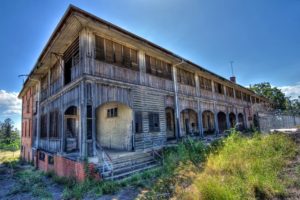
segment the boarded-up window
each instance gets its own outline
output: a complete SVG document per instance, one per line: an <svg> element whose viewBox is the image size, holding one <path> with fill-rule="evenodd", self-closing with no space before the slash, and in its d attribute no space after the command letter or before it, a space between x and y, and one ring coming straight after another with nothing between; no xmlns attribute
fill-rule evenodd
<svg viewBox="0 0 300 200"><path fill-rule="evenodd" d="M149 118L149 131L152 132L156 132L160 131L159 115L159 113L150 112L148 116Z"/></svg>
<svg viewBox="0 0 300 200"><path fill-rule="evenodd" d="M241 91L236 90L235 93L236 93L236 97L237 99L241 99Z"/></svg>
<svg viewBox="0 0 300 200"><path fill-rule="evenodd" d="M96 46L95 55L95 59L102 61L106 60L105 59L105 55L104 40L103 38L96 36L95 41L96 39Z"/></svg>
<svg viewBox="0 0 300 200"><path fill-rule="evenodd" d="M226 87L226 92L227 96L232 97L234 97L233 88L229 87Z"/></svg>
<svg viewBox="0 0 300 200"><path fill-rule="evenodd" d="M187 71L183 69L178 69L177 72L177 81L182 84L193 86L195 86L195 81L194 74L191 72Z"/></svg>
<svg viewBox="0 0 300 200"><path fill-rule="evenodd" d="M214 82L214 84L215 92L220 94L224 94L224 89L223 85L217 82Z"/></svg>
<svg viewBox="0 0 300 200"><path fill-rule="evenodd" d="M212 91L212 87L211 80L205 78L200 76L199 79L200 84L200 88L203 89L210 91Z"/></svg>
<svg viewBox="0 0 300 200"><path fill-rule="evenodd" d="M114 55L113 46L113 42L110 40L105 40L105 58L106 62L113 63L114 61Z"/></svg>
<svg viewBox="0 0 300 200"><path fill-rule="evenodd" d="M102 61L104 61L110 63L114 63L120 66L126 67L135 70L139 70L138 64L138 60L137 51L133 49L128 47L104 38L97 36L96 37L96 52L95 59Z"/></svg>
<svg viewBox="0 0 300 200"><path fill-rule="evenodd" d="M123 49L123 65L127 67L131 67L130 54L130 49L129 48L124 46Z"/></svg>
<svg viewBox="0 0 300 200"><path fill-rule="evenodd" d="M59 121L59 114L58 110L53 110L55 111L50 112L50 130L49 137L52 138L58 138L59 136L59 123L58 125Z"/></svg>
<svg viewBox="0 0 300 200"><path fill-rule="evenodd" d="M123 61L122 49L122 45L118 44L119 43L114 43L114 59L115 63L119 64L121 65Z"/></svg>
<svg viewBox="0 0 300 200"><path fill-rule="evenodd" d="M246 101L246 93L242 93L242 100L245 101Z"/></svg>
<svg viewBox="0 0 300 200"><path fill-rule="evenodd" d="M143 131L142 115L142 112L135 112L135 132L138 133L142 133Z"/></svg>
<svg viewBox="0 0 300 200"><path fill-rule="evenodd" d="M43 114L42 116L41 114L40 126L41 136L40 134L41 138L46 138L47 136L47 114Z"/></svg>
<svg viewBox="0 0 300 200"><path fill-rule="evenodd" d="M161 60L148 55L146 55L146 72L153 75L168 79L172 80L172 75L171 64L165 62Z"/></svg>

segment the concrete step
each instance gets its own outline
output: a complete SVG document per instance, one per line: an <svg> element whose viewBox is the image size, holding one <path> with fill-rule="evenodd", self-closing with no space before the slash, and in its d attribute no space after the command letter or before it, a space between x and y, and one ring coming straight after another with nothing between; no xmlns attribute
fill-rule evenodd
<svg viewBox="0 0 300 200"><path fill-rule="evenodd" d="M145 167L130 171L116 175L109 177L103 179L119 180L130 176L137 173L144 171L148 169L154 168L160 166L157 164L151 164L153 165L149 165Z"/></svg>

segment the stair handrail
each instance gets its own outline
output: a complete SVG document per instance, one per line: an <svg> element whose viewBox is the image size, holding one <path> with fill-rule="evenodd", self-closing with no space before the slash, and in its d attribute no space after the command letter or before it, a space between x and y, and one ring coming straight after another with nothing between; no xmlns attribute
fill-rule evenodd
<svg viewBox="0 0 300 200"><path fill-rule="evenodd" d="M105 166L113 175L113 163L111 158L107 152L103 149L101 145L97 144L96 145L100 150L102 154L102 162L103 160L102 172L106 171L105 170Z"/></svg>
<svg viewBox="0 0 300 200"><path fill-rule="evenodd" d="M161 164L163 165L164 163L164 158L163 154L160 154L156 149L152 148L152 155L155 160L155 156L159 157L162 162Z"/></svg>

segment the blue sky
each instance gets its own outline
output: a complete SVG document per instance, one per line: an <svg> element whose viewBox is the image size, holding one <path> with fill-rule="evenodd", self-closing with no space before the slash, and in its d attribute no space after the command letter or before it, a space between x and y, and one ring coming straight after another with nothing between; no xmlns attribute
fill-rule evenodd
<svg viewBox="0 0 300 200"><path fill-rule="evenodd" d="M0 12L1 35L0 40L0 121L7 117L11 117L16 122L16 126L20 128L20 103L16 97L22 86L22 79L18 78L18 74L28 74L36 61L41 51L69 4L72 4L145 38L224 77L228 78L231 74L229 61L234 61L234 72L239 83L245 86L265 81L269 82L273 85L281 88L289 95L296 96L300 94L300 0L208 0L121 0L117 1L111 0L90 0L74 1L52 0L35 1L31 0L8 0L1 1Z"/></svg>

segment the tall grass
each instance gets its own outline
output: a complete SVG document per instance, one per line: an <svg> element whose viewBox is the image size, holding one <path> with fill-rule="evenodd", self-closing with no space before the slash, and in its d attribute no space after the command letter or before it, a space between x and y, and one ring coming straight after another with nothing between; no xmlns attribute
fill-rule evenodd
<svg viewBox="0 0 300 200"><path fill-rule="evenodd" d="M281 134L265 135L256 134L251 138L242 137L239 133L235 133L223 141L224 146L216 153L211 154L208 158L202 172L198 173L192 185L194 191L197 195L193 198L207 199L211 200L216 199L261 199L270 198L276 195L284 194L285 188L284 181L279 178L279 175L289 159L296 154L296 145L285 135Z"/></svg>
<svg viewBox="0 0 300 200"><path fill-rule="evenodd" d="M279 176L287 162L296 154L296 144L287 136L282 134L262 135L257 133L250 137L245 137L233 130L229 137L225 139L216 141L212 145L205 147L202 143L188 140L182 142L175 148L167 150L165 155L167 161L164 167L162 175L154 185L149 193L143 199L165 199L173 197L177 199L202 199L206 200L239 199L260 199L271 198L276 195L284 195L286 181L279 178Z"/></svg>

